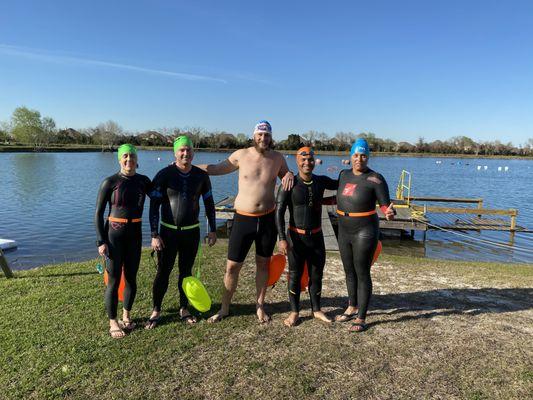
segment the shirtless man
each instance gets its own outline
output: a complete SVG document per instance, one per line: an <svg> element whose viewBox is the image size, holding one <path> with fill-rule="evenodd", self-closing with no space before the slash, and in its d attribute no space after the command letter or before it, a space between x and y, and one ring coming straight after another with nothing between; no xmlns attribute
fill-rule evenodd
<svg viewBox="0 0 533 400"><path fill-rule="evenodd" d="M238 150L231 154L227 160L215 165L197 165L212 175L224 175L239 169L238 192L234 204L236 210L229 240L227 264L224 279L224 286L220 310L207 321L212 322L219 322L229 315L229 307L238 283L239 273L253 241L255 241L256 253L256 313L260 323L270 322L270 318L264 310L264 305L268 275L268 266L276 242L277 234L275 223L275 196L274 191L277 177L284 178L283 183L287 188L292 187L294 176L288 169L286 161L282 154L271 149L272 139L272 127L267 121L260 121L255 127L253 136L254 146Z"/></svg>

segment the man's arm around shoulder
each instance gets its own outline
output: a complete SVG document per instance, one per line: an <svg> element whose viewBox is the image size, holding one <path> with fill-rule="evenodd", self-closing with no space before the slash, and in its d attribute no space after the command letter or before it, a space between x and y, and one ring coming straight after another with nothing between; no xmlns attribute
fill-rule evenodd
<svg viewBox="0 0 533 400"><path fill-rule="evenodd" d="M200 164L196 166L205 171L210 175L222 175L227 174L233 172L239 168L239 164L238 161L242 154L243 149L240 149L231 154L227 159L217 164Z"/></svg>

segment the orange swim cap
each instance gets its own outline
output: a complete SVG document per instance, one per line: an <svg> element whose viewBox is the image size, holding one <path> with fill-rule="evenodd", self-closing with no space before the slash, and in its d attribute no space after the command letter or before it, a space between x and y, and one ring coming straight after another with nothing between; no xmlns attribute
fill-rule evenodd
<svg viewBox="0 0 533 400"><path fill-rule="evenodd" d="M301 156L310 156L314 157L314 152L312 148L308 146L304 146L297 150L296 156L298 157Z"/></svg>

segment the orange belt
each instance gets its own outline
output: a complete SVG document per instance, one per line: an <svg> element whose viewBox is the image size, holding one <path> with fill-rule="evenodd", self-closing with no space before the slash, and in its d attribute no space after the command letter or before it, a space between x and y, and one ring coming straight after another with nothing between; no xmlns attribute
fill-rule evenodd
<svg viewBox="0 0 533 400"><path fill-rule="evenodd" d="M257 217L263 216L268 214L274 211L275 209L275 205L273 208L267 211L258 213L250 213L237 210L235 212L238 214L246 216Z"/></svg>
<svg viewBox="0 0 533 400"><path fill-rule="evenodd" d="M341 211L337 209L337 214L344 216L355 217L360 217L369 216L377 213L375 209L370 211L364 212L354 212L350 213L342 211Z"/></svg>
<svg viewBox="0 0 533 400"><path fill-rule="evenodd" d="M142 218L140 218L128 219L124 218L108 217L108 220L112 222L126 223L130 222L131 223L137 223L142 221Z"/></svg>
<svg viewBox="0 0 533 400"><path fill-rule="evenodd" d="M300 234L306 235L313 234L317 233L321 231L321 227L315 228L311 230L307 230L298 228L291 226L289 226L289 230L296 232Z"/></svg>

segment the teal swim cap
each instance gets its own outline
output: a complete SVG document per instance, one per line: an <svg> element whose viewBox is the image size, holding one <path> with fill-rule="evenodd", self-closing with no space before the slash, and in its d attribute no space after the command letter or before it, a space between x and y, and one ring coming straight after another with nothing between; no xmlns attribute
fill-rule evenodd
<svg viewBox="0 0 533 400"><path fill-rule="evenodd" d="M134 154L136 157L137 155L137 150L135 146L131 144L122 144L118 149L118 160L120 161L123 155L126 154Z"/></svg>
<svg viewBox="0 0 533 400"><path fill-rule="evenodd" d="M183 135L177 137L174 142L173 147L174 152L176 152L179 148L183 146L187 146L191 148L193 148L193 144L191 139L187 136Z"/></svg>

